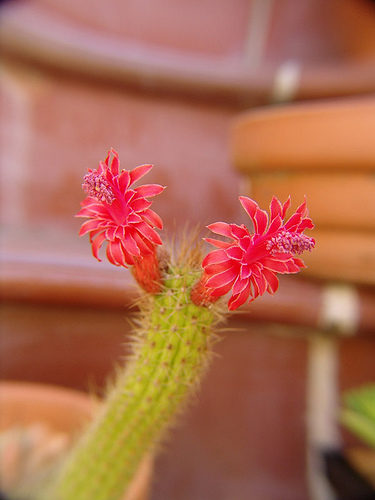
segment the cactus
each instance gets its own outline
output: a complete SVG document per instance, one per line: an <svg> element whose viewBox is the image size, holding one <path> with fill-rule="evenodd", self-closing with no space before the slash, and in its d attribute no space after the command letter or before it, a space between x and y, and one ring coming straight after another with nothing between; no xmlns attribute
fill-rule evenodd
<svg viewBox="0 0 375 500"><path fill-rule="evenodd" d="M209 308L195 305L190 301L190 290L200 274L200 252L194 250L175 263L171 263L165 271L164 282L161 292L155 295L146 294L140 301L133 346L133 355L123 371L119 371L117 378L109 393L107 403L71 458L55 490L55 496L64 500L114 500L120 498L134 475L144 454L153 451L160 441L169 425L186 402L188 396L198 385L211 357L211 346L215 337L212 328L221 316L220 307L216 304Z"/></svg>
<svg viewBox="0 0 375 500"><path fill-rule="evenodd" d="M185 406L191 394L196 390L212 356L212 345L215 339L214 327L225 315L220 297L232 291L226 310L233 310L267 292L274 294L278 286L277 273L296 273L305 265L296 255L314 247L314 240L304 235L304 230L314 228L306 207L306 200L284 224L285 214L290 205L289 199L283 204L273 197L270 207L270 218L252 199L240 197L241 204L253 222L255 232L251 235L245 226L220 222L208 226L211 231L231 241L206 239L217 248L204 257L202 247L191 239L181 246L179 258L170 257L159 250L163 242L156 230L162 228L161 218L150 209L151 203L147 198L161 193L164 188L156 184L131 187L153 167L144 164L130 171L120 170L117 152L111 150L97 170L88 170L83 187L88 194L78 215L88 219L81 227L80 234L89 234L94 256L99 260L99 249L105 241L107 258L114 265L130 268L143 293L136 318L132 357L123 369L119 370L101 411L75 448L62 471L46 497L60 500L120 500L126 490L145 454L154 453L170 425Z"/></svg>

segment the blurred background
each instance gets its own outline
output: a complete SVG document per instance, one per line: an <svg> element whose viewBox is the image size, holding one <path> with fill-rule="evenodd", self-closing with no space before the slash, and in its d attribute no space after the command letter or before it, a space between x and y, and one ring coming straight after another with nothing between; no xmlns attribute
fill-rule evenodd
<svg viewBox="0 0 375 500"><path fill-rule="evenodd" d="M83 197L81 182L88 168L95 168L111 147L119 152L122 168L130 169L145 162L156 165L146 179L168 187L153 205L164 222L164 238L183 231L186 223L203 226L215 221L247 223L236 196L250 195L265 209L274 193L285 200L289 193L296 208L307 194L310 214L316 224L317 250L307 257L308 270L281 281L280 290L274 297L263 297L229 320L229 328L216 348L219 355L203 384L199 398L173 431L157 461L151 500L296 500L333 498L325 483L320 453L325 449L350 445L354 439L337 424L337 411L343 391L375 379L375 140L375 3L368 0L136 0L87 1L17 0L0 3L1 71L0 75L1 269L0 378L46 383L83 390L102 389L115 361L122 359L127 350L123 345L130 328L127 320L136 292L128 272L92 258L88 238L77 238L81 220L73 218Z"/></svg>

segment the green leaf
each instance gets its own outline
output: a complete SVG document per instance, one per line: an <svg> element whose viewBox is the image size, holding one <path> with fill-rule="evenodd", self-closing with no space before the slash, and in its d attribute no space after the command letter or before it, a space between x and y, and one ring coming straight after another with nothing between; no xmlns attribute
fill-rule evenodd
<svg viewBox="0 0 375 500"><path fill-rule="evenodd" d="M341 411L340 419L344 426L348 428L354 434L369 445L375 448L375 385L371 385L347 392L344 398L344 403L346 407Z"/></svg>

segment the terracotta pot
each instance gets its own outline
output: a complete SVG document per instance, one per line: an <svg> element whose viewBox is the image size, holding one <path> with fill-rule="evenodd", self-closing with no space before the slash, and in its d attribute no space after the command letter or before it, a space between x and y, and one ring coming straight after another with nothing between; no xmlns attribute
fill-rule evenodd
<svg viewBox="0 0 375 500"><path fill-rule="evenodd" d="M304 274L328 280L344 281L375 285L375 207L373 200L375 189L375 148L372 134L375 124L375 98L370 98L342 99L272 107L262 110L250 111L239 116L233 124L232 137L232 152L235 165L245 177L244 193L255 199L263 208L267 208L273 194L283 200L291 195L294 208L298 206L306 194L310 213L316 225L314 234L317 244L313 254L303 255L308 268Z"/></svg>
<svg viewBox="0 0 375 500"><path fill-rule="evenodd" d="M0 382L0 400L1 404L0 421L0 432L12 428L36 428L35 425L45 425L53 443L47 451L52 453L54 448L62 444L64 449L67 441L61 438L68 436L68 441L75 437L82 428L92 417L98 404L101 404L87 394L74 390L51 386L28 383L8 382ZM123 500L147 500L149 493L149 486L151 477L152 461L151 457L145 457L126 495ZM17 463L14 451L8 449L7 461L0 457L0 466L7 467L6 478L14 474L10 462Z"/></svg>

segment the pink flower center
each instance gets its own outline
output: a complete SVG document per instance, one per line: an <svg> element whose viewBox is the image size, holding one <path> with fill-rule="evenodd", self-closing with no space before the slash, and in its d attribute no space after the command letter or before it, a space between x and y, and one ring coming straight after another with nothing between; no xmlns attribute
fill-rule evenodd
<svg viewBox="0 0 375 500"><path fill-rule="evenodd" d="M289 232L284 230L279 232L268 241L266 246L267 250L271 252L271 254L280 253L289 253L301 255L305 251L311 251L314 247L315 243L313 239L301 233Z"/></svg>
<svg viewBox="0 0 375 500"><path fill-rule="evenodd" d="M95 169L84 176L84 182L82 185L83 190L90 196L102 202L106 202L107 204L111 205L115 198L111 187L107 181L103 178L102 174L98 174L98 173Z"/></svg>

